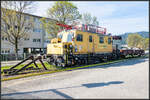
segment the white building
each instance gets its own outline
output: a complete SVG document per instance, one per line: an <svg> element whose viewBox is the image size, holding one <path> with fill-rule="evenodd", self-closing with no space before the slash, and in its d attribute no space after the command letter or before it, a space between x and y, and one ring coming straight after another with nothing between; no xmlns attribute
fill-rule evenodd
<svg viewBox="0 0 150 100"><path fill-rule="evenodd" d="M45 49L46 49L47 43L50 43L50 40L48 38L49 34L48 36L47 32L45 32L45 29L41 27L41 23L40 20L42 17L29 14L25 14L28 20L29 19L32 17L34 20L34 27L30 29L28 33L28 37L20 40L18 47L18 52L19 54L28 53L34 53L36 51L41 51ZM9 42L7 37L5 37L2 33L1 36L1 54L11 54L15 53L15 49L14 45L13 45ZM49 20L51 19L47 18L45 19Z"/></svg>

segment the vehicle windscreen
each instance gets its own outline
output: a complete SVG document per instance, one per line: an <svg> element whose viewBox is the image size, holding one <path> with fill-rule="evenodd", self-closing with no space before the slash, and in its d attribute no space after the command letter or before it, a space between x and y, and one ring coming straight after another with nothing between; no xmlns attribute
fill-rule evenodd
<svg viewBox="0 0 150 100"><path fill-rule="evenodd" d="M74 35L73 33L66 33L68 34L63 34L62 42L72 42L72 39Z"/></svg>
<svg viewBox="0 0 150 100"><path fill-rule="evenodd" d="M63 35L62 34L58 34L58 36L57 37L61 39L62 39Z"/></svg>

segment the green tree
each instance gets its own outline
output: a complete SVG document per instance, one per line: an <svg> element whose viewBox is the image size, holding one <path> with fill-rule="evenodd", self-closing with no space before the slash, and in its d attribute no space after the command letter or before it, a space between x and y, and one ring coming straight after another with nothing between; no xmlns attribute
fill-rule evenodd
<svg viewBox="0 0 150 100"><path fill-rule="evenodd" d="M61 27L57 25L56 26L57 21L49 19L43 18L41 18L40 21L42 22L41 27L43 27L48 34L49 32L49 37L47 38L51 39L58 36L57 35L57 34L60 29L61 31Z"/></svg>
<svg viewBox="0 0 150 100"><path fill-rule="evenodd" d="M143 42L143 39L141 35L140 37L140 35L136 33L137 34L129 34L127 39L127 43L129 47L137 47L137 48L141 47L141 46Z"/></svg>
<svg viewBox="0 0 150 100"><path fill-rule="evenodd" d="M15 53L17 57L16 60L18 57L18 44L20 43L21 39L27 37L27 33L29 33L30 29L32 26L32 21L30 20L26 20L26 15L23 13L30 11L33 5L33 2L31 1L2 1L1 4L2 8L1 6L1 30L2 36L6 36L8 38L9 44L10 42L13 46L14 44L15 49Z"/></svg>
<svg viewBox="0 0 150 100"><path fill-rule="evenodd" d="M52 36L56 37L59 30L59 29L63 29L65 28L56 25L57 21L58 22L62 24L72 25L73 23L81 18L81 14L80 16L78 9L73 3L66 1L59 1L55 2L53 6L47 10L47 14L50 19L51 19L53 20L46 21L46 19L42 18L41 20L43 23L47 32L48 33L52 34Z"/></svg>
<svg viewBox="0 0 150 100"><path fill-rule="evenodd" d="M149 49L149 38L144 38L143 41L142 47L144 50Z"/></svg>
<svg viewBox="0 0 150 100"><path fill-rule="evenodd" d="M93 18L90 13L84 13L82 16L81 20L83 24L90 24L98 26L99 24L98 20L97 22L97 17L93 16Z"/></svg>
<svg viewBox="0 0 150 100"><path fill-rule="evenodd" d="M146 44L145 48L146 47L145 49L149 49L149 38L146 38L145 41L145 46Z"/></svg>

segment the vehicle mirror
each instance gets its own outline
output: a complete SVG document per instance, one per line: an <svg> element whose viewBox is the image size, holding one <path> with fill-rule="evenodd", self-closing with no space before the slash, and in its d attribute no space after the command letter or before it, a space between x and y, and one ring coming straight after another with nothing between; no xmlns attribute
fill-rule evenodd
<svg viewBox="0 0 150 100"><path fill-rule="evenodd" d="M73 49L73 46L72 45L68 46L71 48L69 49Z"/></svg>

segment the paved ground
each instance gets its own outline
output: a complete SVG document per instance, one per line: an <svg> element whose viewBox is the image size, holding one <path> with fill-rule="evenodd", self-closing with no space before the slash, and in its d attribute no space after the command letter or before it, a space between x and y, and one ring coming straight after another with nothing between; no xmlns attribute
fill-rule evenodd
<svg viewBox="0 0 150 100"><path fill-rule="evenodd" d="M134 59L114 64L92 67L94 68L88 68L70 71L61 72L57 73L44 75L25 78L21 79L13 80L2 82L1 86L1 98L14 99L66 99L64 98L73 99L88 98L92 99L93 98L102 99L109 98L113 99L115 98L119 99L124 98L128 99L131 98L140 98L138 99L147 98L148 100L149 94L149 59L147 58L145 59Z"/></svg>

